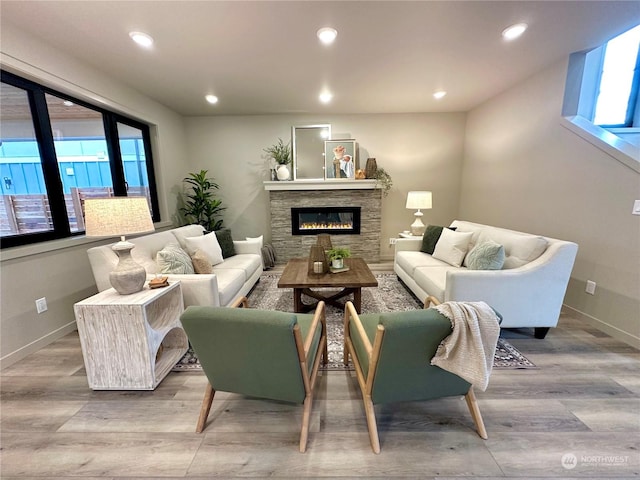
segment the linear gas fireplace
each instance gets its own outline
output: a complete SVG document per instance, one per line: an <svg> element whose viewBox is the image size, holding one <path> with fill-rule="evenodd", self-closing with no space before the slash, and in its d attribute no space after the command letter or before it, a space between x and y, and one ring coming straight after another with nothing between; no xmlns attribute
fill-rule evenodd
<svg viewBox="0 0 640 480"><path fill-rule="evenodd" d="M315 235L320 233L339 234L360 234L361 224L361 207L291 207L292 231L292 235Z"/></svg>

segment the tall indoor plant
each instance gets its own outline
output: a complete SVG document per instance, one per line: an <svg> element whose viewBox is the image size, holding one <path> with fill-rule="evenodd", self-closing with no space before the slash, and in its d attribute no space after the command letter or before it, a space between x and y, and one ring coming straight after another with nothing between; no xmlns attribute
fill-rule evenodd
<svg viewBox="0 0 640 480"><path fill-rule="evenodd" d="M221 207L222 201L214 197L214 191L219 189L219 185L213 181L213 178L207 177L208 170L201 170L200 172L194 173L190 173L183 180L191 188L185 195L184 205L180 210L188 221L192 223L201 225L209 232L222 229L223 219L216 219L226 207Z"/></svg>

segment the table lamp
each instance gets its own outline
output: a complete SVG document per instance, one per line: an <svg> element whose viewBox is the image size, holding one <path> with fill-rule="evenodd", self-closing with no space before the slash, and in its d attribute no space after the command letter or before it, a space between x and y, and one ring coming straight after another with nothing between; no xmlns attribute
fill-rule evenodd
<svg viewBox="0 0 640 480"><path fill-rule="evenodd" d="M426 228L421 219L423 215L421 209L432 209L432 192L428 191L409 191L407 196L406 209L417 209L415 216L415 220L411 226L411 231L412 235L419 236L424 234Z"/></svg>
<svg viewBox="0 0 640 480"><path fill-rule="evenodd" d="M135 245L125 240L125 235L138 234L154 231L154 227L146 197L111 197L109 198L97 198L85 200L85 234L89 237L109 237L120 236L121 240L111 247L120 258L116 269L110 273L110 282L114 289L121 295L131 294L142 290L146 279L146 269L134 261L130 253Z"/></svg>

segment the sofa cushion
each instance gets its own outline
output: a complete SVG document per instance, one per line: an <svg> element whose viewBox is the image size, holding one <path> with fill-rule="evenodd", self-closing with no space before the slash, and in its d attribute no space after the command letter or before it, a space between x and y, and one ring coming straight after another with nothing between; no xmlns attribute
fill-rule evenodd
<svg viewBox="0 0 640 480"><path fill-rule="evenodd" d="M160 269L160 273L175 274L195 274L193 265L189 256L177 243L170 243L157 253L157 262Z"/></svg>
<svg viewBox="0 0 640 480"><path fill-rule="evenodd" d="M192 263L196 274L210 274L214 271L208 255L201 250L197 249L191 256Z"/></svg>
<svg viewBox="0 0 640 480"><path fill-rule="evenodd" d="M444 301L445 294L446 278L447 272L453 270L458 270L458 268L448 265L444 266L420 267L415 270L413 278L417 285L430 295L435 296L440 302Z"/></svg>
<svg viewBox="0 0 640 480"><path fill-rule="evenodd" d="M416 268L421 267L425 267L442 266L447 265L446 263L434 258L430 255L417 251L398 251L395 256L395 262L399 267L410 275L413 275Z"/></svg>
<svg viewBox="0 0 640 480"><path fill-rule="evenodd" d="M465 256L468 250L468 246L472 236L472 232L458 232L447 229L443 229L434 251L433 257L457 267L460 267Z"/></svg>
<svg viewBox="0 0 640 480"><path fill-rule="evenodd" d="M213 266L213 272L217 278L219 298L220 298L220 305L227 305L233 301L237 296L242 287L245 282L245 273L243 269L222 268L218 268L218 266Z"/></svg>
<svg viewBox="0 0 640 480"><path fill-rule="evenodd" d="M216 236L214 232L202 236L190 237L184 238L186 249L191 255L197 250L201 250L209 258L211 265L216 265L223 262L222 250L219 244Z"/></svg>
<svg viewBox="0 0 640 480"><path fill-rule="evenodd" d="M160 273L160 269L157 263L157 253L170 243L177 243L175 237L168 231L164 231L126 240L136 245L131 251L132 259L145 268L146 272L151 274Z"/></svg>
<svg viewBox="0 0 640 480"><path fill-rule="evenodd" d="M205 230L203 226L196 224L192 224L181 227L175 228L169 232L177 239L179 244L185 250L187 250L186 245L184 239L188 237L193 237L200 236L204 235Z"/></svg>
<svg viewBox="0 0 640 480"><path fill-rule="evenodd" d="M244 281L248 280L256 271L258 269L262 267L262 260L261 256L250 254L241 254L230 257L214 267L214 273L226 269L242 270L245 276Z"/></svg>
<svg viewBox="0 0 640 480"><path fill-rule="evenodd" d="M230 229L222 229L220 230L214 231L222 251L223 260L237 254L236 253Z"/></svg>
<svg viewBox="0 0 640 480"><path fill-rule="evenodd" d="M504 247L490 239L475 246L467 255L466 262L469 269L480 270L501 270L505 260L505 254Z"/></svg>
<svg viewBox="0 0 640 480"><path fill-rule="evenodd" d="M505 252L505 260L503 268L508 269L517 268L526 264L536 259L546 250L548 243L544 237L521 233L498 228L487 227L480 235L478 240L478 244L491 240L504 246Z"/></svg>

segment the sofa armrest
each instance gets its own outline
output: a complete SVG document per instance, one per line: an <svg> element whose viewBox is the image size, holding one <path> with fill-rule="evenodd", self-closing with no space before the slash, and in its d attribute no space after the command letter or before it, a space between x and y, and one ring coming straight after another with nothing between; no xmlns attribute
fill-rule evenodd
<svg viewBox="0 0 640 480"><path fill-rule="evenodd" d="M261 242L253 240L233 240L234 247L236 254L254 254L262 256L261 250L262 246Z"/></svg>
<svg viewBox="0 0 640 480"><path fill-rule="evenodd" d="M184 301L184 308L191 305L202 306L220 306L220 301L218 289L217 276L214 274L167 274L168 282L180 280ZM147 274L147 280L153 279L155 275Z"/></svg>
<svg viewBox="0 0 640 480"><path fill-rule="evenodd" d="M395 246L395 252L402 251L420 251L422 244L422 237L418 238L401 238L397 239Z"/></svg>
<svg viewBox="0 0 640 480"><path fill-rule="evenodd" d="M557 242L551 244L541 257L519 268L497 271L458 269L447 272L445 296L444 301L485 301L503 316L502 328L516 327L524 325L532 327L552 327L556 326L577 251L577 245L570 242Z"/></svg>

